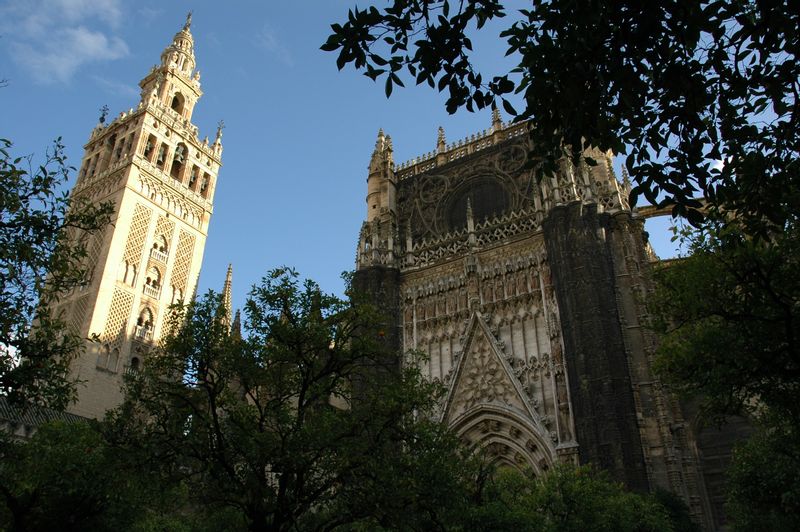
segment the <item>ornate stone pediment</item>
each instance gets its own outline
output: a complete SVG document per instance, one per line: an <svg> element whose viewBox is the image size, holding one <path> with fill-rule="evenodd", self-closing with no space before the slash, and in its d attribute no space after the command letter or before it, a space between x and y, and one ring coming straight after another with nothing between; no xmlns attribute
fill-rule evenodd
<svg viewBox="0 0 800 532"><path fill-rule="evenodd" d="M450 423L474 408L483 405L489 405L506 409L511 409L531 420L539 421L519 382L513 375L513 371L504 354L500 343L491 332L480 312L474 311L469 321L463 344L463 350L453 370L452 381L443 412L443 419Z"/></svg>

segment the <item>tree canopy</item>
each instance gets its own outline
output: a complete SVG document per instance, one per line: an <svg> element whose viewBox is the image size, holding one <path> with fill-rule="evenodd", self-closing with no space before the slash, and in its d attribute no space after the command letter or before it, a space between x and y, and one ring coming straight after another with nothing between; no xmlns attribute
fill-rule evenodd
<svg viewBox="0 0 800 532"><path fill-rule="evenodd" d="M501 0L391 0L386 8L371 7L350 9L345 23L335 24L322 50L338 51L337 66L351 64L373 80L384 79L386 95L407 76L447 94L447 111L480 109L500 103L517 120L529 119L534 158L542 175L554 172L561 156L580 157L583 148L594 147L626 155L625 164L635 183L632 198L642 195L653 204L675 204L673 212L700 221L699 196L747 221L750 233L766 237L771 229L795 219L800 203L798 160L800 153L800 66L798 62L800 10L783 1L716 0L653 2L574 0L535 1L528 9L510 12ZM472 32L483 29L488 21L505 17L511 19L502 34L518 67L492 76L477 71L472 62ZM524 105L517 111L508 97L515 92Z"/></svg>
<svg viewBox="0 0 800 532"><path fill-rule="evenodd" d="M69 363L84 345L84 340L65 324L55 306L57 300L88 281L87 240L108 224L113 208L108 204L97 205L70 198L62 189L69 179L70 168L67 164L60 141L56 141L43 162L36 167L31 157L16 157L12 155L12 143L7 140L0 140L0 393L17 402L28 401L63 409L73 397L74 384L68 380Z"/></svg>
<svg viewBox="0 0 800 532"><path fill-rule="evenodd" d="M771 240L754 239L732 220L722 222L709 221L703 228L685 233L691 254L682 260L658 267L655 272L656 290L649 302L652 325L661 337L656 360L658 372L676 391L701 402L701 422L722 421L728 415L743 415L753 422L755 432L749 441L740 443L734 454L728 481L728 511L735 530L795 530L798 526L798 483L800 468L800 346L797 335L800 325L800 252L798 230L794 225L772 235Z"/></svg>
<svg viewBox="0 0 800 532"><path fill-rule="evenodd" d="M457 441L429 415L442 389L422 379L416 365L410 364L401 371L388 371L384 362L390 359L377 328L376 313L370 309L323 293L314 282L301 282L291 270L275 270L251 291L245 307L244 335L229 334L218 294L209 294L174 316L174 332L165 340L159 354L149 357L141 373L128 381L126 401L114 415L115 441L157 468L163 477L184 482L197 508L233 511L250 530L328 529L364 519L391 520L410 507L429 504L449 507L436 498L450 495L447 487L459 479L452 471L441 471L445 464L459 463ZM422 483L422 476L436 484ZM437 518L428 515L421 523Z"/></svg>

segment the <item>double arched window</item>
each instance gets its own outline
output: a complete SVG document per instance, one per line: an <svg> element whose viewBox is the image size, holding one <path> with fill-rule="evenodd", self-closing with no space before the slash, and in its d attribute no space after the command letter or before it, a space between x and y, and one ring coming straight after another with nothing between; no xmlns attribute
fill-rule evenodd
<svg viewBox="0 0 800 532"><path fill-rule="evenodd" d="M161 285L161 274L158 268L151 266L147 272L147 276L145 282L145 286L150 286L154 288L159 288Z"/></svg>
<svg viewBox="0 0 800 532"><path fill-rule="evenodd" d="M137 269L135 265L127 261L123 261L123 262L120 266L119 279L124 283L130 286L134 286L136 281Z"/></svg>
<svg viewBox="0 0 800 532"><path fill-rule="evenodd" d="M144 307L141 311L137 320L137 326L148 330L152 329L153 325L153 314L149 307Z"/></svg>
<svg viewBox="0 0 800 532"><path fill-rule="evenodd" d="M169 248L168 239L163 235L159 235L155 240L153 244L153 249L154 249L163 253L167 253Z"/></svg>
<svg viewBox="0 0 800 532"><path fill-rule="evenodd" d="M98 368L105 369L114 372L116 371L119 358L120 351L118 347L113 348L113 350L109 344L104 344L99 351L96 364Z"/></svg>

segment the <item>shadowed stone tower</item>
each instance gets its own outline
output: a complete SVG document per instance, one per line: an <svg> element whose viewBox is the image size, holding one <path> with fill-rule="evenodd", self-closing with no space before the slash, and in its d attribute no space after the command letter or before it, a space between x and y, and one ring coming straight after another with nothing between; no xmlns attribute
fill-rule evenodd
<svg viewBox="0 0 800 532"><path fill-rule="evenodd" d="M591 152L598 165L576 167L565 160L556 174L538 182L527 163L529 143L526 124L504 125L495 110L490 130L449 145L440 127L435 151L395 167L391 139L380 131L370 163L367 184L367 216L360 233L354 286L371 294L393 322L388 335L400 353L415 348L430 354L425 373L446 383L449 391L440 412L443 420L463 439L486 450L497 464L540 474L559 462L594 463L634 490L669 489L684 498L695 518L711 527L708 501L692 438L676 400L665 391L651 370L655 339L642 325L647 313L643 302L650 288L648 271L654 255L643 235L643 219L627 205L630 183L615 179L610 153Z"/></svg>
<svg viewBox="0 0 800 532"><path fill-rule="evenodd" d="M195 105L201 96L200 73L196 69L189 15L185 24L162 53L161 60L140 83L141 99L136 108L122 113L107 125L104 116L91 134L72 195L87 198L94 202L112 202L116 212L113 223L87 244L90 277L86 286L63 300L60 304L68 323L84 337L96 335L100 342L90 342L85 353L73 363L73 375L84 382L78 388L78 401L70 408L70 412L89 417L98 417L121 402L122 373L136 370L163 332L168 305L193 296L199 274L222 151L221 124L213 143L200 139L191 119Z"/></svg>

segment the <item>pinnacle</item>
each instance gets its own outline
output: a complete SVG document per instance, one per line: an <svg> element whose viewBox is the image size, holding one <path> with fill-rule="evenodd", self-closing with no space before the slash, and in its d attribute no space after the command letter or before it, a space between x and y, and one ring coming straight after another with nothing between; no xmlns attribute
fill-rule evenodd
<svg viewBox="0 0 800 532"><path fill-rule="evenodd" d="M501 116L499 110L496 105L492 109L492 127L495 131L499 130L502 126L502 121Z"/></svg>

